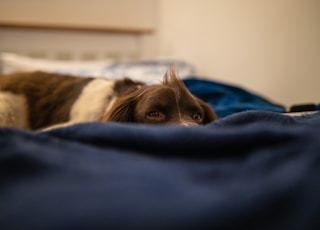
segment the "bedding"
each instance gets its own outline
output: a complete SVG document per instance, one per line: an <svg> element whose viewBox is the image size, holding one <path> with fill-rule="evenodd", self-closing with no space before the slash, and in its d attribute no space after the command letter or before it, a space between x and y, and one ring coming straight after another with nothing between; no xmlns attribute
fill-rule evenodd
<svg viewBox="0 0 320 230"><path fill-rule="evenodd" d="M74 60L53 60L45 58L36 58L14 53L6 52L2 52L0 55L0 68L2 73L7 73L39 70L56 73L76 75L85 77L88 76L117 79L127 76L135 80L147 82L147 84L158 83L162 80L164 74L172 63L175 65L181 79L185 78L196 73L195 68L193 65L182 59L174 58L158 58L142 60L122 62L111 59L105 59L88 61Z"/></svg>
<svg viewBox="0 0 320 230"><path fill-rule="evenodd" d="M263 96L250 92L250 91L235 85L223 83L211 80L203 80L205 79L196 75L194 76L190 76L183 80L190 92L207 102L212 106L219 117L224 117L238 112L250 110L271 111L281 113L285 113L287 109L283 105L276 103L272 102Z"/></svg>
<svg viewBox="0 0 320 230"><path fill-rule="evenodd" d="M42 132L34 132L11 128L0 128L0 229L197 229L320 229L320 111L288 117L285 107L266 98L234 85L206 80L195 73L192 66L182 61L177 61L183 72L182 79L191 92L211 105L221 119L200 127L160 126L126 123L84 123ZM116 78L126 73L151 83L159 80L171 62L167 60L147 60L133 63L109 63L103 71Z"/></svg>
<svg viewBox="0 0 320 230"><path fill-rule="evenodd" d="M204 126L195 127L167 126L149 126L138 124L108 123L86 123L44 132L31 132L7 128L0 128L0 226L1 230L14 229L205 229L320 229L320 113L295 117L268 111L246 111L233 114Z"/></svg>
<svg viewBox="0 0 320 230"><path fill-rule="evenodd" d="M6 52L2 52L0 55L0 60L1 72L5 74L9 73L31 71L40 70L49 72L53 72L65 74L73 74L82 76L89 75L96 76L100 74L102 69L109 65L113 64L115 60L109 59L105 59L88 61L80 60L52 60L45 58L36 58L18 54Z"/></svg>

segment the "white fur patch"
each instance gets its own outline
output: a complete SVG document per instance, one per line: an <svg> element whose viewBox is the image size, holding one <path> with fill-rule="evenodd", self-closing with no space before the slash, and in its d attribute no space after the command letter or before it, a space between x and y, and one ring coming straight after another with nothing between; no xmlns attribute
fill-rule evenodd
<svg viewBox="0 0 320 230"><path fill-rule="evenodd" d="M71 108L70 117L71 122L81 122L98 121L106 111L114 92L113 91L114 81L110 80L96 79L92 81L86 86L85 86L78 98Z"/></svg>
<svg viewBox="0 0 320 230"><path fill-rule="evenodd" d="M6 92L0 92L0 126L12 127L21 128L28 128L29 126L27 120L28 119L27 112L27 104L26 100L24 96L18 95L12 93Z"/></svg>

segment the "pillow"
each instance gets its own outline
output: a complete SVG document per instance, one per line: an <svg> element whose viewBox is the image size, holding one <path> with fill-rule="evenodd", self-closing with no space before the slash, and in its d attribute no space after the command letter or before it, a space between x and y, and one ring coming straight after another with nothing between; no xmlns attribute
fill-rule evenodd
<svg viewBox="0 0 320 230"><path fill-rule="evenodd" d="M38 58L34 58L12 53L1 53L1 59L2 73L7 73L29 71L42 70L42 71L76 75L81 76L87 76L100 77L112 79L117 79L125 77L128 77L134 80L142 81L147 83L159 83L162 79L164 74L171 65L175 66L181 79L183 79L191 75L195 75L195 68L190 63L178 58L157 58L138 61L126 62L116 62L110 59L90 61L69 61L53 60Z"/></svg>
<svg viewBox="0 0 320 230"><path fill-rule="evenodd" d="M1 65L2 73L6 73L19 72L40 70L49 72L53 72L67 74L72 74L82 76L99 76L104 68L109 65L113 63L113 60L105 59L97 61L70 61L52 60L41 58L33 58L17 54L2 52L1 55Z"/></svg>
<svg viewBox="0 0 320 230"><path fill-rule="evenodd" d="M126 77L130 77L132 79L152 84L153 83L158 83L162 80L164 75L171 65L174 65L176 70L177 70L178 74L181 79L187 78L189 76L195 75L196 71L194 66L187 62L182 59L172 58L156 58L154 59L150 59L132 62L125 62L115 63L110 65L106 67L102 73L102 76L107 76L105 77L111 76L115 79Z"/></svg>

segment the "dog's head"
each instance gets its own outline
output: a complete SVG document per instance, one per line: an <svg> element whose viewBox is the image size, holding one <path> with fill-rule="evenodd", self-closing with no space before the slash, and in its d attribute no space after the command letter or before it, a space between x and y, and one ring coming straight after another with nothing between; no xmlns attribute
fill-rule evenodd
<svg viewBox="0 0 320 230"><path fill-rule="evenodd" d="M137 90L119 98L115 101L107 113L102 117L102 121L133 122L137 123L160 124L173 124L191 126L206 124L217 119L218 117L209 105L200 99L191 94L182 81L178 79L177 75L174 69L171 67L164 76L162 84L148 86L146 85L142 86Z"/></svg>

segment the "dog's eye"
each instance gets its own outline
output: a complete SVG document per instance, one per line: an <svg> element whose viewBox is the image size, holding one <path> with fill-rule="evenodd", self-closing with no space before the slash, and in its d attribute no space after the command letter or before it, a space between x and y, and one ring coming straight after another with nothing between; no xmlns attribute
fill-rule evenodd
<svg viewBox="0 0 320 230"><path fill-rule="evenodd" d="M192 119L198 122L201 122L202 120L202 114L199 112L197 112L193 114Z"/></svg>
<svg viewBox="0 0 320 230"><path fill-rule="evenodd" d="M147 113L147 118L154 120L160 121L165 119L165 114L161 112L157 111L151 111Z"/></svg>
<svg viewBox="0 0 320 230"><path fill-rule="evenodd" d="M152 111L148 113L148 116L151 117L155 117L159 115L159 112L155 111Z"/></svg>

